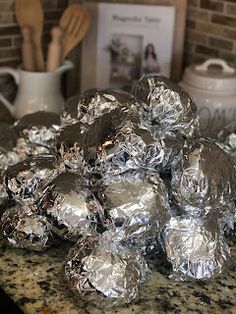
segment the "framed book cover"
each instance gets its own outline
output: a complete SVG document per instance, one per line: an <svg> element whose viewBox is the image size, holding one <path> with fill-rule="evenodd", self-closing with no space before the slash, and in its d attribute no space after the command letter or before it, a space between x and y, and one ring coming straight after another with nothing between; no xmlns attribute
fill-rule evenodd
<svg viewBox="0 0 236 314"><path fill-rule="evenodd" d="M173 50L174 32L176 10L174 6L135 4L91 3L87 5L91 15L91 24L90 29L82 45L81 88L82 92L90 88L120 88L126 90L131 90L133 85L143 73L155 72L170 78Z"/></svg>

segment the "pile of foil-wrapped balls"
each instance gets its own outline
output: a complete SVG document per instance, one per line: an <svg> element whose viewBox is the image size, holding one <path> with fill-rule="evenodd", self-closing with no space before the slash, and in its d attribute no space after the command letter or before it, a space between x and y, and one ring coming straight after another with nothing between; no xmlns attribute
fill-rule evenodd
<svg viewBox="0 0 236 314"><path fill-rule="evenodd" d="M54 113L38 112L25 116L12 126L0 125L1 187L1 206L4 210L1 219L1 229L9 244L15 247L38 251L46 249L58 238L71 241L72 246L65 264L65 273L69 286L81 298L100 305L118 305L131 302L136 296L140 285L150 272L146 257L151 252L163 251L172 266L171 276L177 280L198 279L207 279L220 274L224 265L231 255L224 234L234 230L236 219L235 201L236 197L236 171L235 160L236 142L235 125L223 130L217 141L199 137L199 121L194 102L186 92L166 78L151 73L142 77L136 84L132 94L119 90L111 89L103 90L93 89L68 100L60 116Z"/></svg>

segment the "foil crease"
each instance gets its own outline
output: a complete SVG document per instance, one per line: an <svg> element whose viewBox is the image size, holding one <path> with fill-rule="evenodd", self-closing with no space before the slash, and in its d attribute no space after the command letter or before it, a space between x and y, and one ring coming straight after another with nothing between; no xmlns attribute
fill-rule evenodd
<svg viewBox="0 0 236 314"><path fill-rule="evenodd" d="M221 211L218 220L219 227L222 234L227 236L228 235L235 235L236 237L236 208L235 201L228 203L221 207Z"/></svg>
<svg viewBox="0 0 236 314"><path fill-rule="evenodd" d="M192 206L187 208L193 215L196 207L200 209L199 214L205 215L210 212L213 207L218 208L228 202L235 199L236 187L236 166L231 156L215 143L211 142L210 140L198 139L198 140L188 142L183 150L183 160L175 162L172 166L172 190L175 200L182 205Z"/></svg>
<svg viewBox="0 0 236 314"><path fill-rule="evenodd" d="M101 193L101 201L108 216L116 230L118 238L124 243L135 247L139 249L144 253L148 252L155 241L157 236L167 221L168 215L170 211L168 201L168 195L164 184L157 173L148 174L141 171L131 171L120 175L106 175L102 180L100 189Z"/></svg>
<svg viewBox="0 0 236 314"><path fill-rule="evenodd" d="M39 206L43 214L47 216L53 227L53 231L59 236L65 239L68 239L72 241L77 241L80 236L86 236L96 234L98 225L102 225L103 217L103 210L96 198L90 191L84 178L77 174L66 172L56 177L44 190Z"/></svg>
<svg viewBox="0 0 236 314"><path fill-rule="evenodd" d="M198 132L199 124L199 119L197 115L197 109L195 104L188 94L179 86L168 79L157 74L146 74L137 82L134 88L134 94L137 98L144 106L146 113L146 118L150 121L151 125L155 126L163 132L176 132L188 138L195 136Z"/></svg>
<svg viewBox="0 0 236 314"><path fill-rule="evenodd" d="M113 173L120 174L132 169L142 169L154 171L162 171L170 167L174 160L179 160L182 154L183 141L176 141L176 137L172 139L170 136L162 137L153 136L147 128L136 127L132 130L124 128L112 138L108 139L99 147L97 155L97 163L100 167L102 173L112 172Z"/></svg>
<svg viewBox="0 0 236 314"><path fill-rule="evenodd" d="M26 202L33 203L37 202L41 195L43 190L49 182L51 182L61 171L57 157L53 155L42 155L40 156L34 156L27 159L19 163L8 168L4 176L4 184L10 198L13 199Z"/></svg>
<svg viewBox="0 0 236 314"><path fill-rule="evenodd" d="M214 277L220 274L224 265L230 256L230 250L219 230L217 222L212 216L207 220L198 219L191 217L172 217L164 228L162 235L162 239L163 247L169 261L171 262L173 270L171 277L177 280L187 280L191 278L202 280Z"/></svg>
<svg viewBox="0 0 236 314"><path fill-rule="evenodd" d="M8 209L4 212L1 218L1 227L3 234L7 239L10 245L14 246L14 247L37 251L41 251L45 249L51 245L52 241L52 235L51 226L46 217L38 215L34 213L27 207L22 204L18 203L15 206Z"/></svg>
<svg viewBox="0 0 236 314"><path fill-rule="evenodd" d="M231 154L234 159L236 158L236 122L234 121L232 122L226 126L225 127L225 128L220 131L217 137L222 146Z"/></svg>
<svg viewBox="0 0 236 314"><path fill-rule="evenodd" d="M52 154L56 153L57 136L59 132L60 126L60 117L55 113L41 111L26 115L15 123L15 128L18 134L18 136L14 150L20 157L21 160L25 159L32 156L43 154Z"/></svg>
<svg viewBox="0 0 236 314"><path fill-rule="evenodd" d="M120 108L125 107L130 111L136 111L136 107L140 106L134 96L128 93L121 90L115 89L100 90L98 89L91 89L86 92L82 95L69 98L61 115L61 120L64 125L72 124L80 122L80 123L89 125L93 124L96 120L98 118L108 114Z"/></svg>
<svg viewBox="0 0 236 314"><path fill-rule="evenodd" d="M121 305L126 303L130 303L136 296L140 285L145 279L149 271L148 267L144 259L138 252L129 250L116 241L111 232L107 232L100 237L91 237L83 238L73 247L69 253L65 269L66 276L70 287L79 297L100 307L105 307Z"/></svg>

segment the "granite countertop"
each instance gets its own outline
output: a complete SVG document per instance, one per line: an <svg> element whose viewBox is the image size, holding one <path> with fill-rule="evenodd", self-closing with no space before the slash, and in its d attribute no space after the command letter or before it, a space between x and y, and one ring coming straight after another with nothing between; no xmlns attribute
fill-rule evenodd
<svg viewBox="0 0 236 314"><path fill-rule="evenodd" d="M53 313L74 314L104 314L115 314L113 313L124 314L185 313L232 313L236 314L236 244L231 248L232 256L231 260L227 268L219 278L207 282L203 281L195 281L186 283L178 282L168 279L168 275L170 268L167 262L162 258L153 258L150 262L150 266L152 273L141 289L139 296L132 304L107 310L97 308L76 298L67 287L64 275L64 263L66 255L70 247L69 243L58 243L57 247L51 248L42 253L35 253L29 252L19 249L9 248L2 238L0 241L0 285L25 313L36 313L49 314Z"/></svg>

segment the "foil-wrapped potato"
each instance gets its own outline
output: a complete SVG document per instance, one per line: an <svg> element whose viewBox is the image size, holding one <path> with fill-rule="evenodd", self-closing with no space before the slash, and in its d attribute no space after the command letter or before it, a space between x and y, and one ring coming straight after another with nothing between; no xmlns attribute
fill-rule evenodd
<svg viewBox="0 0 236 314"><path fill-rule="evenodd" d="M190 212L194 213L194 207L201 209L201 214L205 215L213 209L219 207L227 202L236 199L236 167L234 161L231 156L215 143L209 140L201 139L196 139L198 140L188 142L184 148L183 153L183 159L177 162L172 165L172 189L175 200L182 205L191 205Z"/></svg>
<svg viewBox="0 0 236 314"><path fill-rule="evenodd" d="M41 251L49 247L52 243L52 233L51 226L47 218L36 214L31 211L30 208L20 203L16 203L16 205L6 210L3 214L1 218L1 227L3 234L7 239L10 245L18 248L22 248L37 251Z"/></svg>
<svg viewBox="0 0 236 314"><path fill-rule="evenodd" d="M15 128L18 135L17 141L14 150L21 158L21 160L33 156L41 154L56 154L56 148L57 138L60 127L60 116L55 113L42 111L41 111L23 116L20 120L15 123Z"/></svg>
<svg viewBox="0 0 236 314"><path fill-rule="evenodd" d="M26 201L30 203L34 203L37 202L47 184L50 182L60 173L61 169L60 169L57 157L53 155L42 155L38 156L34 156L27 159L8 168L4 176L4 183L7 191L10 198L21 201Z"/></svg>
<svg viewBox="0 0 236 314"><path fill-rule="evenodd" d="M65 172L56 177L45 189L42 197L40 201L39 207L43 214L47 216L53 227L53 231L60 237L73 241L77 241L80 236L86 236L96 234L97 230L102 223L103 219L103 210L98 201L89 189L84 178L77 174L68 172Z"/></svg>
<svg viewBox="0 0 236 314"><path fill-rule="evenodd" d="M191 278L198 279L208 279L220 274L224 265L230 256L230 251L228 246L220 232L216 219L212 217L205 219L189 217L171 217L171 218L164 228L162 235L162 243L168 259L171 262L173 270L172 277L178 280L186 280Z"/></svg>
<svg viewBox="0 0 236 314"><path fill-rule="evenodd" d="M67 262L65 266L65 271L69 286L77 296L99 306L106 307L130 303L136 297L140 285L144 280L149 272L148 267L144 259L138 252L130 250L119 243L110 232L107 232L99 237L89 237L83 238L73 247L69 253Z"/></svg>
<svg viewBox="0 0 236 314"><path fill-rule="evenodd" d="M197 114L197 109L195 104L188 94L179 86L171 81L167 78L156 74L146 74L137 82L134 88L134 94L140 102L144 105L146 112L146 119L150 121L152 125L164 132L171 132L173 131L182 135L188 138L192 137L198 133L199 121Z"/></svg>
<svg viewBox="0 0 236 314"><path fill-rule="evenodd" d="M157 235L160 232L167 220L168 215L170 211L168 201L168 195L164 184L157 173L147 174L142 171L130 171L120 175L108 175L103 177L100 190L101 192L101 200L109 218L110 218L117 231L117 236L127 245L131 245L136 247L144 253L149 251L151 246L155 243Z"/></svg>

